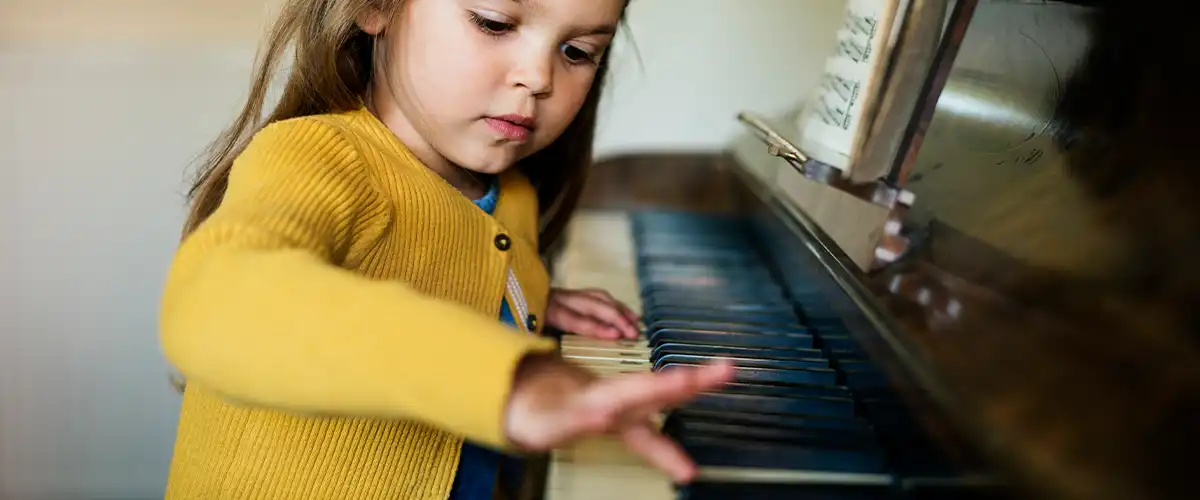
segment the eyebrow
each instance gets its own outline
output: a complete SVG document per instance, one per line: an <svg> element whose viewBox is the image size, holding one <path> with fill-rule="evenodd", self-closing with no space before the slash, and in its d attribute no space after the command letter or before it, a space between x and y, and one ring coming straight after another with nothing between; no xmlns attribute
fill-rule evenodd
<svg viewBox="0 0 1200 500"><path fill-rule="evenodd" d="M581 31L586 35L615 35L617 28L615 25L600 25L596 26L588 27Z"/></svg>
<svg viewBox="0 0 1200 500"><path fill-rule="evenodd" d="M616 25L606 24L599 25L587 26L579 30L582 36L599 35L615 35L617 30ZM536 0L509 0L513 3L519 6L535 9L539 7L536 3Z"/></svg>

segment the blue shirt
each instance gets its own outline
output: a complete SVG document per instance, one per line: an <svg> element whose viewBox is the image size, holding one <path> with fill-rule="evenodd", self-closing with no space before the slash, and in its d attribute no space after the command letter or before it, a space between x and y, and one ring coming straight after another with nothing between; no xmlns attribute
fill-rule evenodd
<svg viewBox="0 0 1200 500"><path fill-rule="evenodd" d="M522 464L519 459L505 455L494 450L468 442L463 442L460 461L450 495L450 500L491 500L497 483L497 478L499 474L501 487L508 491L515 492L522 476ZM499 195L499 183L493 178L488 190L483 197L472 201L488 214L493 214L497 204ZM502 299L499 320L516 328L514 317L506 299Z"/></svg>

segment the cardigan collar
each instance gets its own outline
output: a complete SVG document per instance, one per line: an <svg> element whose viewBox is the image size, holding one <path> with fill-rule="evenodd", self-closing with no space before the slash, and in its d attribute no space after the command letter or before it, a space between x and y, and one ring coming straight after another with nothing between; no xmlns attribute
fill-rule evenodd
<svg viewBox="0 0 1200 500"><path fill-rule="evenodd" d="M513 237L519 238L536 248L539 224L538 204L536 191L528 179L519 169L514 167L501 172L496 179L499 184L499 194L496 207L492 215ZM342 114L354 126L378 140L400 156L409 159L399 168L416 168L424 172L431 181L431 187L440 190L447 196L460 196L466 206L478 213L478 208L456 188L435 172L423 164L412 152L387 126L364 106Z"/></svg>

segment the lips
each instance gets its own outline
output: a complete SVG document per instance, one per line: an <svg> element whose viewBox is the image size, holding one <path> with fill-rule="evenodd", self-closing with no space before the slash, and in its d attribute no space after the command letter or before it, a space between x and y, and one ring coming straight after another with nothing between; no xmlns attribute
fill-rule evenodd
<svg viewBox="0 0 1200 500"><path fill-rule="evenodd" d="M503 116L487 117L484 120L490 127L505 139L516 142L523 142L527 140L534 130L535 122L533 118L520 115L501 115Z"/></svg>

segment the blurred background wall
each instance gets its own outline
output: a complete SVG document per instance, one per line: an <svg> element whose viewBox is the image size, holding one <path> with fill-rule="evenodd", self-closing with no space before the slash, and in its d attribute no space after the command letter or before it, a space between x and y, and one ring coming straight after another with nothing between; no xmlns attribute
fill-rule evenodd
<svg viewBox="0 0 1200 500"><path fill-rule="evenodd" d="M151 499L162 495L180 399L168 386L156 336L156 314L162 279L178 237L189 163L232 117L246 89L257 40L268 10L261 0L0 0L0 289L0 499ZM740 109L779 114L794 106L817 80L843 7L842 0L634 0L629 15L628 36L619 45L597 145L598 157L645 151L722 149L740 129L733 116Z"/></svg>

